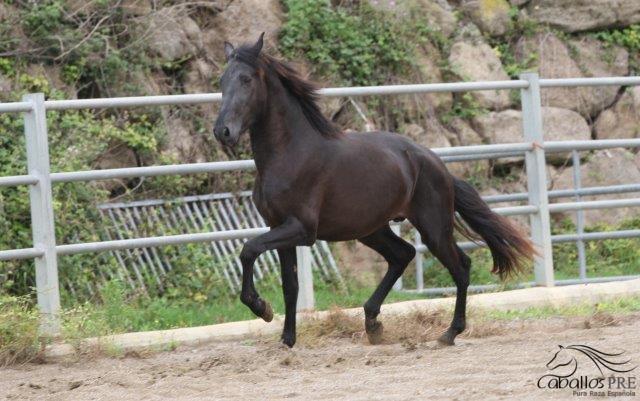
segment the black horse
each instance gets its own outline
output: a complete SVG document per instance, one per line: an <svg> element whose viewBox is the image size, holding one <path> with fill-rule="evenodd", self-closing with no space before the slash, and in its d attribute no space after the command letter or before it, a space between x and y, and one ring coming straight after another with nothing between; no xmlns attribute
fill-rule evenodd
<svg viewBox="0 0 640 401"><path fill-rule="evenodd" d="M371 343L379 342L383 326L377 319L382 302L415 255L415 248L390 230L389 221L408 219L421 235L425 245L449 271L456 283L457 296L453 320L450 327L438 340L442 343L452 345L456 336L465 329L466 294L469 281L470 259L455 243L454 227L470 239L479 240L456 219L455 212L482 238L491 251L494 263L493 272L503 277L521 268L535 254L531 242L504 218L492 212L470 185L450 174L441 160L431 151L400 135L386 132L344 133L322 115L317 104L316 87L287 65L262 53L263 33L255 44L236 48L225 42L225 52L228 64L221 78L222 103L213 134L225 146L234 146L242 133L249 131L257 172L253 194L255 205L272 230L245 243L240 255L243 271L241 299L258 317L270 322L273 314L270 304L261 299L253 285L253 264L262 252L275 249L279 254L286 313L282 341L290 347L295 344L296 304L298 288L295 246L311 246L318 239L332 241L358 240L382 255L388 263L388 271L364 307L366 332Z"/></svg>

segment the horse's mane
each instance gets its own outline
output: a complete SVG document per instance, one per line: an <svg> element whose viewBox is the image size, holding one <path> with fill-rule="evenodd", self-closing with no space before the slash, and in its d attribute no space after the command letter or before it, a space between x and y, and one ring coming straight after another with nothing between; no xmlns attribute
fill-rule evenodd
<svg viewBox="0 0 640 401"><path fill-rule="evenodd" d="M288 92L297 100L301 107L303 114L311 125L322 135L326 137L339 137L343 132L331 121L323 115L317 103L318 99L317 91L318 87L315 83L303 78L299 73L288 64L273 57L262 53L256 57L251 46L243 46L236 49L232 57L255 68L261 68L267 73L273 73L277 77Z"/></svg>

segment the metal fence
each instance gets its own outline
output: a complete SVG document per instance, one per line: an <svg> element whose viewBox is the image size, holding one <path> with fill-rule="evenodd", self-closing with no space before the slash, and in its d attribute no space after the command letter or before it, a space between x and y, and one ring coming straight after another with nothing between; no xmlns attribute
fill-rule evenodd
<svg viewBox="0 0 640 401"><path fill-rule="evenodd" d="M123 239L140 237L149 232L159 232L163 234L184 234L195 232L268 227L253 202L251 190L234 193L221 193L191 196L169 199L150 199L131 202L106 203L98 206L106 226L104 230L106 239ZM165 248L146 248L118 250L113 252L119 267L118 276L124 278L131 288L145 288L145 282L154 282L162 288L164 276L173 269L172 254ZM213 266L214 271L224 280L224 284L235 294L241 289L242 268L239 253L243 244L241 240L206 243L203 249L207 258L217 261ZM327 281L341 281L341 276L327 242L317 241L311 248L311 267L320 279ZM268 276L280 276L279 256L275 250L264 252L256 261L254 271L254 280L260 280ZM105 283L101 281L90 284L96 286ZM65 286L73 286L73 283L65 282Z"/></svg>
<svg viewBox="0 0 640 401"><path fill-rule="evenodd" d="M266 232L267 228L256 228L70 244L56 245L51 186L56 183L177 174L212 173L256 168L252 160L247 160L69 172L50 172L46 117L47 110L57 110L211 103L221 101L221 94L204 94L45 101L43 94L26 94L21 102L0 104L0 112L24 112L28 175L0 177L0 186L29 185L33 236L33 248L0 251L0 260L15 259L35 259L38 304L43 316L42 330L46 333L55 333L58 329L57 316L60 308L57 260L58 255L63 255L124 249L250 238ZM524 139L523 143L469 146L434 149L446 162L498 158L524 154L528 189L526 194L507 195L519 200L527 200L527 205L496 208L496 212L505 215L528 215L531 223L531 236L540 253L534 262L535 285L549 286L569 283L554 280L552 242L581 241L640 236L640 230L588 233L579 232L574 235L551 236L550 213L602 208L631 207L640 206L640 198L591 201L578 200L573 202L549 204L550 196L579 196L595 194L616 193L624 189L613 187L576 189L565 193L548 193L547 186L545 155L550 152L568 152L623 147L640 147L640 139L569 141L544 141L542 124L540 88L612 85L640 85L640 77L577 78L573 79L540 79L533 72L520 75L519 80L382 86L376 87L331 88L320 90L322 96L352 96L414 94L436 92L456 92L486 90L520 90L523 116ZM301 305L312 305L312 293L309 252L299 251L300 297ZM420 255L427 250L420 244L416 246L419 253L417 268L418 291L423 290ZM580 282L599 279L586 278L582 269ZM463 248L475 248L476 244L462 243Z"/></svg>

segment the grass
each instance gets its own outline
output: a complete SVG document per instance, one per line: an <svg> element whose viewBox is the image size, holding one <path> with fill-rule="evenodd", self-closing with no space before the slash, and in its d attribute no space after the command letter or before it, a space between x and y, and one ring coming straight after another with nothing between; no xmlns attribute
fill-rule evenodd
<svg viewBox="0 0 640 401"><path fill-rule="evenodd" d="M66 338L76 339L107 334L166 329L206 325L242 320L255 319L254 315L242 304L237 296L226 297L209 302L178 301L164 298L128 297L124 285L114 281L103 287L100 294L101 303L84 303L64 310L63 317L63 333ZM316 300L316 309L323 310L334 308L345 308L361 306L375 288L362 286L335 286L316 280L315 294ZM284 308L281 290L274 285L263 282L259 286L259 291L262 297L271 303L275 313L284 314ZM386 303L421 298L417 294L393 293L387 298Z"/></svg>
<svg viewBox="0 0 640 401"><path fill-rule="evenodd" d="M640 296L615 298L597 303L588 302L559 306L532 307L522 310L499 311L487 309L471 309L468 313L468 329L460 336L470 338L481 338L500 334L507 331L506 321L521 320L531 321L556 317L584 317L583 328L601 327L619 324L621 315L640 311ZM433 311L414 311L408 314L391 316L380 316L384 326L383 343L400 343L406 348L414 350L417 344L435 340L447 329L453 312L447 308ZM349 315L340 310L335 309L325 317L305 321L298 330L298 344L313 347L321 345L332 339L340 338L351 339L364 336L362 318Z"/></svg>
<svg viewBox="0 0 640 401"><path fill-rule="evenodd" d="M621 297L595 303L589 302L558 306L533 307L520 310L508 310L504 311L492 310L483 311L484 316L489 319L498 320L529 319L539 319L560 316L568 317L575 316L591 316L607 314L620 314L631 313L640 311L640 296L632 297Z"/></svg>
<svg viewBox="0 0 640 401"><path fill-rule="evenodd" d="M25 297L0 296L0 366L32 360L38 356L40 349L40 342L38 338L38 332L39 322L37 312L31 307L29 299Z"/></svg>

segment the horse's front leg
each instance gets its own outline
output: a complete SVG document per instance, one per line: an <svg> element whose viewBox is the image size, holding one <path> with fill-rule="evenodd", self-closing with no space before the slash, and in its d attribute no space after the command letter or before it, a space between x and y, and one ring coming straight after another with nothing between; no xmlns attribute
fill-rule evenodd
<svg viewBox="0 0 640 401"><path fill-rule="evenodd" d="M272 320L273 316L273 312L271 306L265 300L261 299L254 286L253 273L253 265L260 254L269 250L278 249L295 248L296 246L311 245L315 242L315 229L311 228L310 225L305 226L301 221L294 217L290 217L281 225L271 229L269 232L254 238L246 242L241 252L240 257L243 269L241 297L241 301L251 309L254 314L268 322ZM287 316L289 313L289 308L287 308Z"/></svg>
<svg viewBox="0 0 640 401"><path fill-rule="evenodd" d="M298 291L297 260L296 247L280 249L278 251L281 267L281 273L285 310L285 318L283 331L281 339L284 344L292 348L296 340L296 315Z"/></svg>

